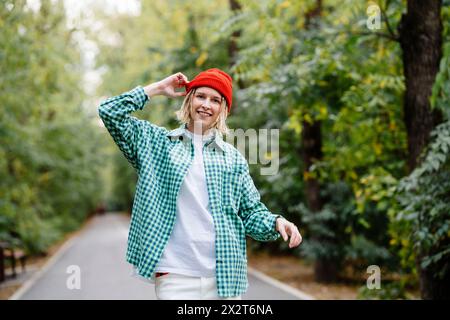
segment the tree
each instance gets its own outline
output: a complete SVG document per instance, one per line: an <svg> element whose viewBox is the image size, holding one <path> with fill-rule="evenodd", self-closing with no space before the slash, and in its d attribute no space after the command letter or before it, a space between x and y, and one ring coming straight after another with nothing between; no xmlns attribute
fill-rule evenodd
<svg viewBox="0 0 450 320"><path fill-rule="evenodd" d="M410 171L414 170L420 163L422 154L430 141L430 133L442 120L441 110L431 108L430 99L433 87L442 57L442 37L443 29L441 17L442 0L423 1L415 0L407 0L407 12L403 15L398 28L400 44L403 52L403 60L406 89L404 99L404 112L408 138L408 163ZM450 298L450 286L437 275L434 268L424 268L422 262L426 253L419 249L416 257L420 280L421 296L426 299Z"/></svg>
<svg viewBox="0 0 450 320"><path fill-rule="evenodd" d="M83 68L79 48L74 36L76 31L67 29L63 2L55 3L45 0L39 2L39 8L35 10L30 8L27 1L8 2L0 7L0 20L2 24L0 62L0 98L2 105L0 122L0 217L10 223L0 226L0 239L4 234L15 233L20 239L26 250L32 253L42 253L65 232L76 229L95 207L101 195L101 182L97 174L103 156L99 149L98 127L85 108L86 96L82 89Z"/></svg>
<svg viewBox="0 0 450 320"><path fill-rule="evenodd" d="M425 1L415 0L407 0L407 12L403 14L398 28L399 34L398 38L403 52L403 63L406 89L404 97L404 114L408 140L408 164L411 172L417 165L420 155L430 139L430 133L436 125L442 121L442 116L439 110L432 110L430 104L431 91L437 75L442 55L442 28L441 14L442 0Z"/></svg>

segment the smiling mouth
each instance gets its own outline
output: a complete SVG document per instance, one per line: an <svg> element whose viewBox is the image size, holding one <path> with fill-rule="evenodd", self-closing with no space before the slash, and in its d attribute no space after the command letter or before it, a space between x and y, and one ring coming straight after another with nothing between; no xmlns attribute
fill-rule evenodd
<svg viewBox="0 0 450 320"><path fill-rule="evenodd" d="M211 114L206 112L201 111L197 111L197 113L204 116L209 116L207 117L211 116Z"/></svg>

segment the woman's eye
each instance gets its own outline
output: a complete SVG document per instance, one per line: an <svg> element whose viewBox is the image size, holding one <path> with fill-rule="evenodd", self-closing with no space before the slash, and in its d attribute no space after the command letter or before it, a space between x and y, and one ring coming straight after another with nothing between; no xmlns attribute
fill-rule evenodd
<svg viewBox="0 0 450 320"><path fill-rule="evenodd" d="M200 99L205 99L205 96L201 95L197 95L196 97ZM211 100L214 102L220 104L221 101L217 99L213 99L215 100Z"/></svg>

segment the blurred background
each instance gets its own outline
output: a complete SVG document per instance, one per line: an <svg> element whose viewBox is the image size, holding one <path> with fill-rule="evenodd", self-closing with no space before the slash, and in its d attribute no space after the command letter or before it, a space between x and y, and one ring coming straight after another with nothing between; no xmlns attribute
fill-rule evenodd
<svg viewBox="0 0 450 320"><path fill-rule="evenodd" d="M112 211L130 215L137 176L102 125L97 109L103 99L158 81L176 72L182 72L190 79L204 69L218 67L230 73L234 79L233 106L227 122L230 128L280 129L280 166L277 175L262 176L258 164L250 166L252 176L266 206L298 225L305 241L294 251L283 241L261 243L248 238L249 262L278 278L318 296L326 290L351 290L351 295L322 296L326 298L347 297L365 299L450 298L450 13L450 1L389 1L308 0L300 1L264 0L171 1L67 0L0 0L0 238L4 250L13 247L29 259L48 255L50 248L78 230L93 216ZM183 101L156 96L150 105L133 115L171 129L177 127L175 112ZM366 284L369 265L380 266L383 284L380 289L370 290ZM1 268L11 268L9 259L2 257Z"/></svg>

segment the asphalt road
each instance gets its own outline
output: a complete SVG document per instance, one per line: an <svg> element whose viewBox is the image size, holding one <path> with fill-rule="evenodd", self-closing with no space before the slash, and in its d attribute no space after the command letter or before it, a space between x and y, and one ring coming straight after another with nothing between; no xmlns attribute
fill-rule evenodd
<svg viewBox="0 0 450 320"><path fill-rule="evenodd" d="M90 222L76 237L70 240L63 247L47 264L41 271L16 294L16 299L29 300L29 299L42 300L61 299L65 300L78 299L85 299L104 300L115 299L126 300L130 299L145 300L155 300L156 298L153 285L136 278L129 276L133 266L126 262L125 257L129 220L125 215L109 213L104 215L96 216ZM265 280L249 272L249 289L243 296L243 300L297 300L302 298L283 289L270 281ZM76 274L80 275L78 283L75 279Z"/></svg>

